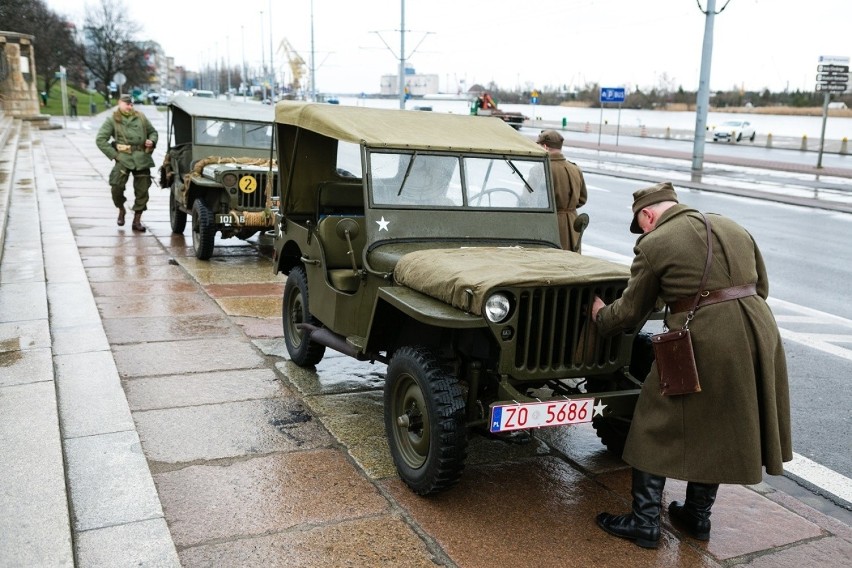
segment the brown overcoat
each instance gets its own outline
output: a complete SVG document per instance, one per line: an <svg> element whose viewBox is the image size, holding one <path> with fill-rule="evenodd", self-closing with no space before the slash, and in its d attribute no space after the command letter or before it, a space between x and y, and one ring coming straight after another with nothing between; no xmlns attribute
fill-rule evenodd
<svg viewBox="0 0 852 568"><path fill-rule="evenodd" d="M707 291L756 282L758 295L700 307L690 325L702 392L679 396L662 396L659 391L659 377L655 364L644 383L622 458L635 468L660 476L705 483L755 484L762 480L762 466L772 475L783 474L782 462L792 460L788 382L785 355L776 322L766 302L768 283L763 259L751 235L735 222L718 215L707 215L713 229L713 255ZM622 297L599 311L598 322L601 332L607 334L642 323L659 297L667 303L696 294L706 259L706 229L699 213L681 203L663 212L654 230L638 238L629 283ZM669 329L681 329L686 319L686 312L667 316Z"/></svg>
<svg viewBox="0 0 852 568"><path fill-rule="evenodd" d="M552 153L550 157L551 173L555 197L561 246L565 250L579 252L578 245L580 236L574 229L573 225L577 215L577 209L585 204L587 200L587 189L582 172L576 164L567 160L562 153Z"/></svg>

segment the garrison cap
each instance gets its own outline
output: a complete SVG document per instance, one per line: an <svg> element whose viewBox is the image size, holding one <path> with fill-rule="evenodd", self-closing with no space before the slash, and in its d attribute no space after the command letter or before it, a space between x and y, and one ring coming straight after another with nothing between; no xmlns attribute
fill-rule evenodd
<svg viewBox="0 0 852 568"><path fill-rule="evenodd" d="M132 103L133 102L131 96L128 94L123 94L119 97L119 101L127 103Z"/></svg>
<svg viewBox="0 0 852 568"><path fill-rule="evenodd" d="M549 148L560 149L563 147L563 136L558 132L551 129L541 131L537 139L537 144L543 144Z"/></svg>
<svg viewBox="0 0 852 568"><path fill-rule="evenodd" d="M634 201L632 206L633 218L630 227L631 232L637 234L642 234L642 229L638 226L637 215L643 208L662 202L668 201L679 202L674 188L670 182L663 182L637 191L633 193Z"/></svg>

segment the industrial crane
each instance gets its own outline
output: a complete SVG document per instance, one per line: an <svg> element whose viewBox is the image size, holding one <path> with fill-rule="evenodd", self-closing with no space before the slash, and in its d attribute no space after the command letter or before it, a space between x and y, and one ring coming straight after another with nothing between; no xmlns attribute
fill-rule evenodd
<svg viewBox="0 0 852 568"><path fill-rule="evenodd" d="M306 64L302 57L297 53L286 38L281 40L277 53L285 52L289 65L292 78L290 85L292 95L296 97L301 89L301 81L305 74L306 70Z"/></svg>

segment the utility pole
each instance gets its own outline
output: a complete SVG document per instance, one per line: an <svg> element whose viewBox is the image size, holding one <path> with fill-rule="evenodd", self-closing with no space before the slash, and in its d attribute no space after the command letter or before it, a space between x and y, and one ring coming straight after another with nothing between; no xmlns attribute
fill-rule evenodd
<svg viewBox="0 0 852 568"><path fill-rule="evenodd" d="M707 8L703 11L705 15L705 25L699 83L696 105L696 125L695 130L692 163L692 177L700 177L703 168L704 152L706 132L707 116L709 104L709 85L712 56L714 20L716 14L715 7L715 0L707 0ZM719 12L723 11L731 0L727 0Z"/></svg>
<svg viewBox="0 0 852 568"><path fill-rule="evenodd" d="M261 43L261 57L262 61L261 68L261 74L260 72L262 87L262 100L266 100L266 93L265 74L266 76L265 59L264 45L263 38L264 40L263 25L263 12L261 9L260 13L261 27L260 33Z"/></svg>
<svg viewBox="0 0 852 568"><path fill-rule="evenodd" d="M275 91L277 83L274 62L273 39L272 24L273 20L272 15L272 0L269 0L269 11L270 21L269 30L270 60L271 91L270 96L274 101L275 95Z"/></svg>
<svg viewBox="0 0 852 568"><path fill-rule="evenodd" d="M400 109L405 109L405 38L405 0L401 0L401 13L400 36L400 55L399 78L399 99Z"/></svg>
<svg viewBox="0 0 852 568"><path fill-rule="evenodd" d="M310 100L315 103L317 99L316 95L315 58L314 28L314 23L313 0L311 0L310 7L311 14L310 18L311 24L311 55L310 60L311 64L310 73Z"/></svg>
<svg viewBox="0 0 852 568"><path fill-rule="evenodd" d="M247 99L247 93L249 89L249 82L247 74L247 69L245 56L244 25L241 25L241 37L242 59L242 76L244 103Z"/></svg>

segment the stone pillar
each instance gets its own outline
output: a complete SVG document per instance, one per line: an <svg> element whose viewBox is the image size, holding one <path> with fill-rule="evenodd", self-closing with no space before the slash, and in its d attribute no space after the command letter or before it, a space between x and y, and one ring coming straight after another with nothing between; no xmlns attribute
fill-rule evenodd
<svg viewBox="0 0 852 568"><path fill-rule="evenodd" d="M33 44L34 36L12 32L0 31L0 89L0 108L8 115L18 118L31 118L40 116L39 99L37 89L37 80Z"/></svg>

